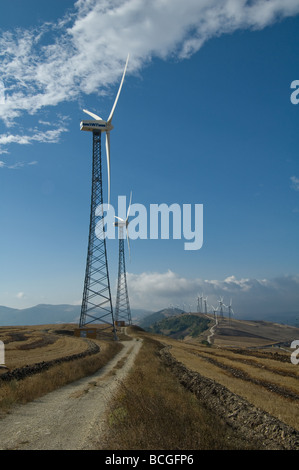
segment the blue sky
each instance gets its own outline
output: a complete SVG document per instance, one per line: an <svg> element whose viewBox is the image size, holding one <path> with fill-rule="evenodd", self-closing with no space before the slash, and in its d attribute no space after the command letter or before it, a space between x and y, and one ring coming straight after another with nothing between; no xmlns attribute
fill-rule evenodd
<svg viewBox="0 0 299 470"><path fill-rule="evenodd" d="M232 297L235 314L243 314L298 310L299 300L299 174L298 151L299 107L291 102L291 83L299 78L299 1L287 0L233 1L157 0L146 3L135 0L70 0L45 2L18 0L0 5L0 208L1 234L0 305L23 308L42 303L80 303L83 289L88 233L91 180L91 134L79 131L84 107L107 119L117 91L127 54L130 58L127 74L113 119L114 129L111 134L111 204L117 208L117 195L133 195L133 201L149 208L151 204L204 204L203 247L196 251L184 251L184 240L131 240L131 262L127 261L129 295L132 307L156 310L169 305L196 305L196 296L203 292L215 307L220 295L227 304ZM114 296L117 276L118 240L107 240L110 278ZM107 191L105 150L103 146L104 197Z"/></svg>

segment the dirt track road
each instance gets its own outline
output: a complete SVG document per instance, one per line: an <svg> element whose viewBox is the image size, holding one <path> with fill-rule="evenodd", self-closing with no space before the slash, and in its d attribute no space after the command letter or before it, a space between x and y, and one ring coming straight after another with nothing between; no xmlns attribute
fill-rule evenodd
<svg viewBox="0 0 299 470"><path fill-rule="evenodd" d="M123 341L123 349L103 368L95 374L75 382L50 393L43 397L25 405L19 406L11 413L0 421L0 450L91 450L96 449L96 441L99 442L104 429L104 415L108 405L119 384L125 377L132 366L142 344L141 340ZM122 367L116 366L120 360L124 361Z"/></svg>

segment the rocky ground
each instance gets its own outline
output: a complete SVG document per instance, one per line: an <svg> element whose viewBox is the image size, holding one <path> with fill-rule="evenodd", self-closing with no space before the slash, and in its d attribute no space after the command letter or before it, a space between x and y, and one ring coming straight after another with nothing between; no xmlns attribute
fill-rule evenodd
<svg viewBox="0 0 299 470"><path fill-rule="evenodd" d="M223 419L228 425L237 430L246 438L251 441L256 443L259 449L272 450L299 450L299 432L263 411L255 407L251 404L241 397L231 392L225 387L216 382L188 369L181 363L176 360L171 354L169 346L160 351L161 359L171 370L178 378L182 385L196 395L198 399L203 405Z"/></svg>

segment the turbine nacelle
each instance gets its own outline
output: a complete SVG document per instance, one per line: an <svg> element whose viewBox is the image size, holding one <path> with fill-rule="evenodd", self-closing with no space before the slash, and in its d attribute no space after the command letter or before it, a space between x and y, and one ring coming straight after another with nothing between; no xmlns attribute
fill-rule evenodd
<svg viewBox="0 0 299 470"><path fill-rule="evenodd" d="M118 221L114 222L114 226L121 228L127 228L129 223L127 220L124 220L118 217Z"/></svg>
<svg viewBox="0 0 299 470"><path fill-rule="evenodd" d="M96 120L92 121L88 120L82 120L80 123L80 130L85 131L90 131L95 132L93 131L109 132L114 128L111 123L109 123L103 120ZM85 109L84 111L88 113Z"/></svg>

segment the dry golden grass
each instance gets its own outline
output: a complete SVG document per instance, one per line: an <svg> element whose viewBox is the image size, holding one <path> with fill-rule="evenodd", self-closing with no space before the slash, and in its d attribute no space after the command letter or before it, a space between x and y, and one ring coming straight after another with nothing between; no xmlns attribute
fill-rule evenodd
<svg viewBox="0 0 299 470"><path fill-rule="evenodd" d="M100 352L83 358L53 366L45 371L18 381L0 382L0 410L6 413L14 404L29 402L47 393L73 381L92 374L102 367L122 348L121 344L112 340L92 340L100 346ZM55 334L54 331L71 331L74 326L52 326L48 328L35 327L8 329L1 329L0 339L5 342L5 362L10 368L21 367L27 364L31 365L43 361L47 361L83 352L87 350L88 345L85 339Z"/></svg>
<svg viewBox="0 0 299 470"><path fill-rule="evenodd" d="M277 343L286 342L290 342L298 337L299 329L293 326L261 321L249 321L224 318L218 318L219 321L213 340L214 345L221 347L238 347L242 348L255 347L261 348L267 346Z"/></svg>
<svg viewBox="0 0 299 470"><path fill-rule="evenodd" d="M99 449L128 450L151 450L216 449L248 449L253 448L253 443L245 442L218 418L200 406L195 396L184 389L173 375L162 363L157 354L162 344L143 334L143 344L134 366L126 381L122 384L119 391L115 397L107 419L109 427L104 443L99 444Z"/></svg>
<svg viewBox="0 0 299 470"><path fill-rule="evenodd" d="M12 369L44 361L48 361L62 357L80 353L86 351L88 346L87 342L82 338L76 338L70 335L57 334L56 331L64 332L68 331L73 332L75 326L69 325L67 329L65 326L53 326L42 325L44 326L22 327L6 327L0 328L0 340L4 341L5 349L5 363L8 368Z"/></svg>
<svg viewBox="0 0 299 470"><path fill-rule="evenodd" d="M130 335L143 337L143 345L128 379L122 384L113 404L108 417L109 428L106 441L100 447L107 449L168 449L241 449L258 448L258 444L245 442L228 427L216 416L204 409L193 395L182 387L170 371L161 361L157 353L162 344L171 345L171 354L188 368L227 387L230 391L244 398L257 407L269 413L289 425L299 430L299 400L283 397L280 393L267 390L261 383L268 383L299 395L298 383L299 371L289 360L283 362L276 360L275 356L261 350L256 353L244 350L242 354L225 348L207 347L193 342L188 343L156 335L150 335L130 328ZM5 362L11 368L37 363L84 352L87 348L87 340L69 335L75 327L74 325L49 325L40 327L0 328L0 338L5 344ZM93 373L104 365L123 347L118 341L93 339L102 349L97 354L52 367L46 371L19 381L0 383L0 410L5 413L16 403L26 403L70 382ZM111 374L124 363L125 357L115 367ZM128 339L123 333L121 339ZM65 333L58 335L57 330ZM94 386L91 380L89 387Z"/></svg>
<svg viewBox="0 0 299 470"><path fill-rule="evenodd" d="M299 431L299 399L285 398L282 394L277 392L268 390L260 384L251 382L254 381L265 382L286 390L286 392L295 392L299 397L298 376L298 372L296 368L293 364L276 361L265 358L253 358L244 354L237 355L231 351L219 350L212 348L197 347L171 341L168 338L165 343L172 345L171 354L188 368L197 372L223 385L232 392L241 396L257 407L267 412ZM247 380L238 377L229 370L221 368L221 365L227 366L237 373L242 372L247 376ZM218 364L209 362L210 357L220 363ZM292 372L297 377L289 377ZM244 361L248 360L250 364L245 364Z"/></svg>

